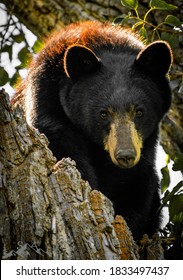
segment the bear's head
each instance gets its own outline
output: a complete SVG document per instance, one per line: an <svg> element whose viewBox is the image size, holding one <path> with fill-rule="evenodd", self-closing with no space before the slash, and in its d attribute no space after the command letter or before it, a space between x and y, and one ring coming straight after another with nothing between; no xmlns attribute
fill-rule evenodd
<svg viewBox="0 0 183 280"><path fill-rule="evenodd" d="M94 50L82 45L71 45L66 51L64 57L64 68L67 78L65 94L60 93L60 100L65 111L71 121L91 140L102 147L108 152L113 163L122 168L130 168L136 165L140 160L142 151L148 140L153 133L157 133L160 121L169 108L171 101L171 95L168 81L166 75L172 62L171 50L166 42L158 41L149 45L140 51L127 47L123 47L123 51L118 47L111 49Z"/></svg>

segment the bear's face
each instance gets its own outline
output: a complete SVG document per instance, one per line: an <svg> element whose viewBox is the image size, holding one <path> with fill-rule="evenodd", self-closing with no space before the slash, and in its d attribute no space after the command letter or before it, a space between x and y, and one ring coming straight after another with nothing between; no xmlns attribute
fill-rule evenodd
<svg viewBox="0 0 183 280"><path fill-rule="evenodd" d="M167 72L171 63L171 55L168 46L164 43L152 44L139 54L133 54L108 51L100 53L100 58L91 50L83 46L74 46L69 48L66 53L64 59L64 63L65 71L68 77L68 88L66 96L60 95L60 99L66 113L75 125L92 140L108 152L113 163L122 168L130 168L137 164L141 156L141 151L145 142L152 133L157 130L160 121L170 105L170 93L168 83L165 78ZM161 56L160 70L155 64L159 58L159 51L162 55L162 48L166 57ZM152 58L148 61L150 55ZM165 64L161 67L161 63Z"/></svg>

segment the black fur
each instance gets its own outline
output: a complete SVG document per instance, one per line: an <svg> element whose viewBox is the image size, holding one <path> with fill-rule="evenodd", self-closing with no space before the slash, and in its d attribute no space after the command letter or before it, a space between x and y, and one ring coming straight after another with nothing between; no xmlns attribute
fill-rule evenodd
<svg viewBox="0 0 183 280"><path fill-rule="evenodd" d="M160 225L160 214L156 214L160 205L159 182L155 168L155 161L156 149L160 121L170 107L171 97L170 89L165 75L170 67L171 55L169 47L164 42L157 42L146 48L130 31L95 22L88 22L67 27L65 31L52 38L40 53L30 69L28 77L20 88L18 96L22 95L27 118L30 124L35 126L49 138L51 150L58 160L64 157L70 157L76 161L77 167L85 180L88 180L92 188L97 188L113 202L117 214L121 214L126 220L136 240L141 238L144 233L153 234ZM143 116L139 119L134 117L133 121L138 132L142 136L143 142L140 160L133 168L121 169L112 162L110 156L104 148L104 139L109 132L112 118L101 119L101 111L110 108L122 117L131 110L132 106L143 111ZM82 35L86 30L87 26L88 34ZM82 45L88 48L82 51ZM72 35L75 39L71 40Z"/></svg>

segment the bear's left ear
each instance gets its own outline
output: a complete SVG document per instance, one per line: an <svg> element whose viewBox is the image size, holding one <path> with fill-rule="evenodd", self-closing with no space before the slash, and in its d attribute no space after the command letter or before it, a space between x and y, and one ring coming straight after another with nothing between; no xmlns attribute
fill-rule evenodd
<svg viewBox="0 0 183 280"><path fill-rule="evenodd" d="M162 41L157 41L150 44L138 54L135 61L135 65L140 69L154 76L161 76L159 77L165 76L168 72L171 65L173 61L171 49L169 45L166 42Z"/></svg>
<svg viewBox="0 0 183 280"><path fill-rule="evenodd" d="M80 77L85 74L89 74L93 72L98 70L100 66L100 60L95 54L92 50L82 45L71 45L66 51L64 55L64 68L66 75L70 78L74 80L76 80Z"/></svg>

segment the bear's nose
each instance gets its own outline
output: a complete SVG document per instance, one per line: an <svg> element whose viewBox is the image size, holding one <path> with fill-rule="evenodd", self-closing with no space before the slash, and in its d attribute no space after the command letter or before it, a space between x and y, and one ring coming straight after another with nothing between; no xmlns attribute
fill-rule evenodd
<svg viewBox="0 0 183 280"><path fill-rule="evenodd" d="M125 168L129 168L134 166L134 162L136 157L136 153L134 149L121 149L119 150L118 150L115 157L120 167Z"/></svg>

